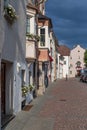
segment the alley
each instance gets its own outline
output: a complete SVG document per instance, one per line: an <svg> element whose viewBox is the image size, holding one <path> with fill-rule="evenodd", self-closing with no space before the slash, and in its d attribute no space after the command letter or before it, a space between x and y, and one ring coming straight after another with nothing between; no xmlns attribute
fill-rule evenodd
<svg viewBox="0 0 87 130"><path fill-rule="evenodd" d="M2 130L87 130L87 84L81 82L77 79L73 79L68 79L68 81L63 80L65 79L59 80L58 80L52 84L48 87L45 94L44 95L37 98L31 103L34 106L28 111L22 111L17 114L17 116Z"/></svg>

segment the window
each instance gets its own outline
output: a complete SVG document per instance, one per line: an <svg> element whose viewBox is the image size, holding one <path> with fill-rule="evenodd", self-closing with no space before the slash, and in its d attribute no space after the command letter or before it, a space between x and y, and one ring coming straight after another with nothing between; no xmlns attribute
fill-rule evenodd
<svg viewBox="0 0 87 130"><path fill-rule="evenodd" d="M9 2L9 0L4 0L4 6L7 6Z"/></svg>
<svg viewBox="0 0 87 130"><path fill-rule="evenodd" d="M70 74L72 74L72 71L70 71Z"/></svg>
<svg viewBox="0 0 87 130"><path fill-rule="evenodd" d="M71 65L70 63L70 68L73 67L72 63Z"/></svg>
<svg viewBox="0 0 87 130"><path fill-rule="evenodd" d="M50 53L53 58L53 50L51 46L50 51Z"/></svg>
<svg viewBox="0 0 87 130"><path fill-rule="evenodd" d="M31 71L29 71L29 86L31 83Z"/></svg>
<svg viewBox="0 0 87 130"><path fill-rule="evenodd" d="M80 56L77 58L80 59Z"/></svg>
<svg viewBox="0 0 87 130"><path fill-rule="evenodd" d="M35 72L36 66L34 61L33 66L33 77L35 80Z"/></svg>
<svg viewBox="0 0 87 130"><path fill-rule="evenodd" d="M56 64L58 64L58 59L56 55Z"/></svg>
<svg viewBox="0 0 87 130"><path fill-rule="evenodd" d="M22 86L26 85L25 84L25 70L21 70L21 76Z"/></svg>
<svg viewBox="0 0 87 130"><path fill-rule="evenodd" d="M26 23L26 33L30 33L30 18L27 14Z"/></svg>
<svg viewBox="0 0 87 130"><path fill-rule="evenodd" d="M64 61L64 64L66 64L66 61Z"/></svg>
<svg viewBox="0 0 87 130"><path fill-rule="evenodd" d="M35 0L31 0L33 5L34 3L35 5Z"/></svg>
<svg viewBox="0 0 87 130"><path fill-rule="evenodd" d="M76 61L78 62L76 63L78 67L82 64L81 63L80 61Z"/></svg>
<svg viewBox="0 0 87 130"><path fill-rule="evenodd" d="M52 43L52 39L50 39L50 43Z"/></svg>
<svg viewBox="0 0 87 130"><path fill-rule="evenodd" d="M40 29L40 44L41 46L45 46L45 29Z"/></svg>

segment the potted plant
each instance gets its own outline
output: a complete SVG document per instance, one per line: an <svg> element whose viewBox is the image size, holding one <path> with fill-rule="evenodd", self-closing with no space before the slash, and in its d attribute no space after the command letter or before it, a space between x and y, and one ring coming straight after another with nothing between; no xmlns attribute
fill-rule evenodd
<svg viewBox="0 0 87 130"><path fill-rule="evenodd" d="M25 35L28 37L29 41L30 39L38 41L40 40L40 37L37 35L32 34L28 33Z"/></svg>
<svg viewBox="0 0 87 130"><path fill-rule="evenodd" d="M26 34L26 35L30 41L32 39L33 40L34 39L34 35L29 33Z"/></svg>
<svg viewBox="0 0 87 130"><path fill-rule="evenodd" d="M12 25L17 18L17 17L14 7L13 9L13 5L12 7L9 3L8 5L4 7L4 16L5 18L8 22L9 23Z"/></svg>
<svg viewBox="0 0 87 130"><path fill-rule="evenodd" d="M29 90L29 87L25 86L22 86L22 90L21 88L22 92L22 97L25 97Z"/></svg>
<svg viewBox="0 0 87 130"><path fill-rule="evenodd" d="M40 41L40 36L36 35L35 34L35 39L38 41Z"/></svg>
<svg viewBox="0 0 87 130"><path fill-rule="evenodd" d="M32 91L34 87L32 86L34 85L29 85L30 93Z"/></svg>

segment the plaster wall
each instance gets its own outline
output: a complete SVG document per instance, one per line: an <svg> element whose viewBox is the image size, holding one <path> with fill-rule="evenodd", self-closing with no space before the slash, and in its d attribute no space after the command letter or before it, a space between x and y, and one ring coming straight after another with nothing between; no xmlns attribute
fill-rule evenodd
<svg viewBox="0 0 87 130"><path fill-rule="evenodd" d="M76 66L77 61L80 61L81 63L81 68L84 68L84 55L85 49L83 48L79 45L76 46L76 47L71 50L70 57L70 77L75 77L75 76L77 72L76 68L77 64Z"/></svg>
<svg viewBox="0 0 87 130"><path fill-rule="evenodd" d="M26 49L26 43L25 45L26 39L26 2L23 0L18 0L16 1L10 0L10 4L15 8L16 13L18 17L12 25L9 24L4 17L3 12L3 11L0 11L0 18L1 16L0 23L1 27L0 28L0 46L1 60L11 63L13 67L12 68L12 72L11 79L9 83L11 83L12 91L10 91L10 88L8 93L11 95L9 98L8 94L6 95L9 102L9 106L6 106L7 112L11 109L9 109L10 106L14 114L21 110L21 77L21 71L23 68L26 72L26 76L28 73L27 74L28 70L27 64L25 59ZM9 66L6 68L8 68L7 72L8 78L9 80L10 76L8 75L9 73ZM2 10L3 10L4 6L4 4L2 0L1 6ZM26 84L28 84L28 80L26 77ZM9 86L8 83L6 83L7 85L5 86ZM18 62L20 66L17 65Z"/></svg>
<svg viewBox="0 0 87 130"><path fill-rule="evenodd" d="M63 76L65 79L67 73L68 78L69 76L69 56L64 56L64 62L65 62L67 63L63 64Z"/></svg>

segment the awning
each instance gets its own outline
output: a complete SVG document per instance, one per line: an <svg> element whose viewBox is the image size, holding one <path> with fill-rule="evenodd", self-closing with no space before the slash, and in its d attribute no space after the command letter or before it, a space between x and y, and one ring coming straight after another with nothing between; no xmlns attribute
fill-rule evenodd
<svg viewBox="0 0 87 130"><path fill-rule="evenodd" d="M51 63L53 60L53 59L49 54L49 59Z"/></svg>

